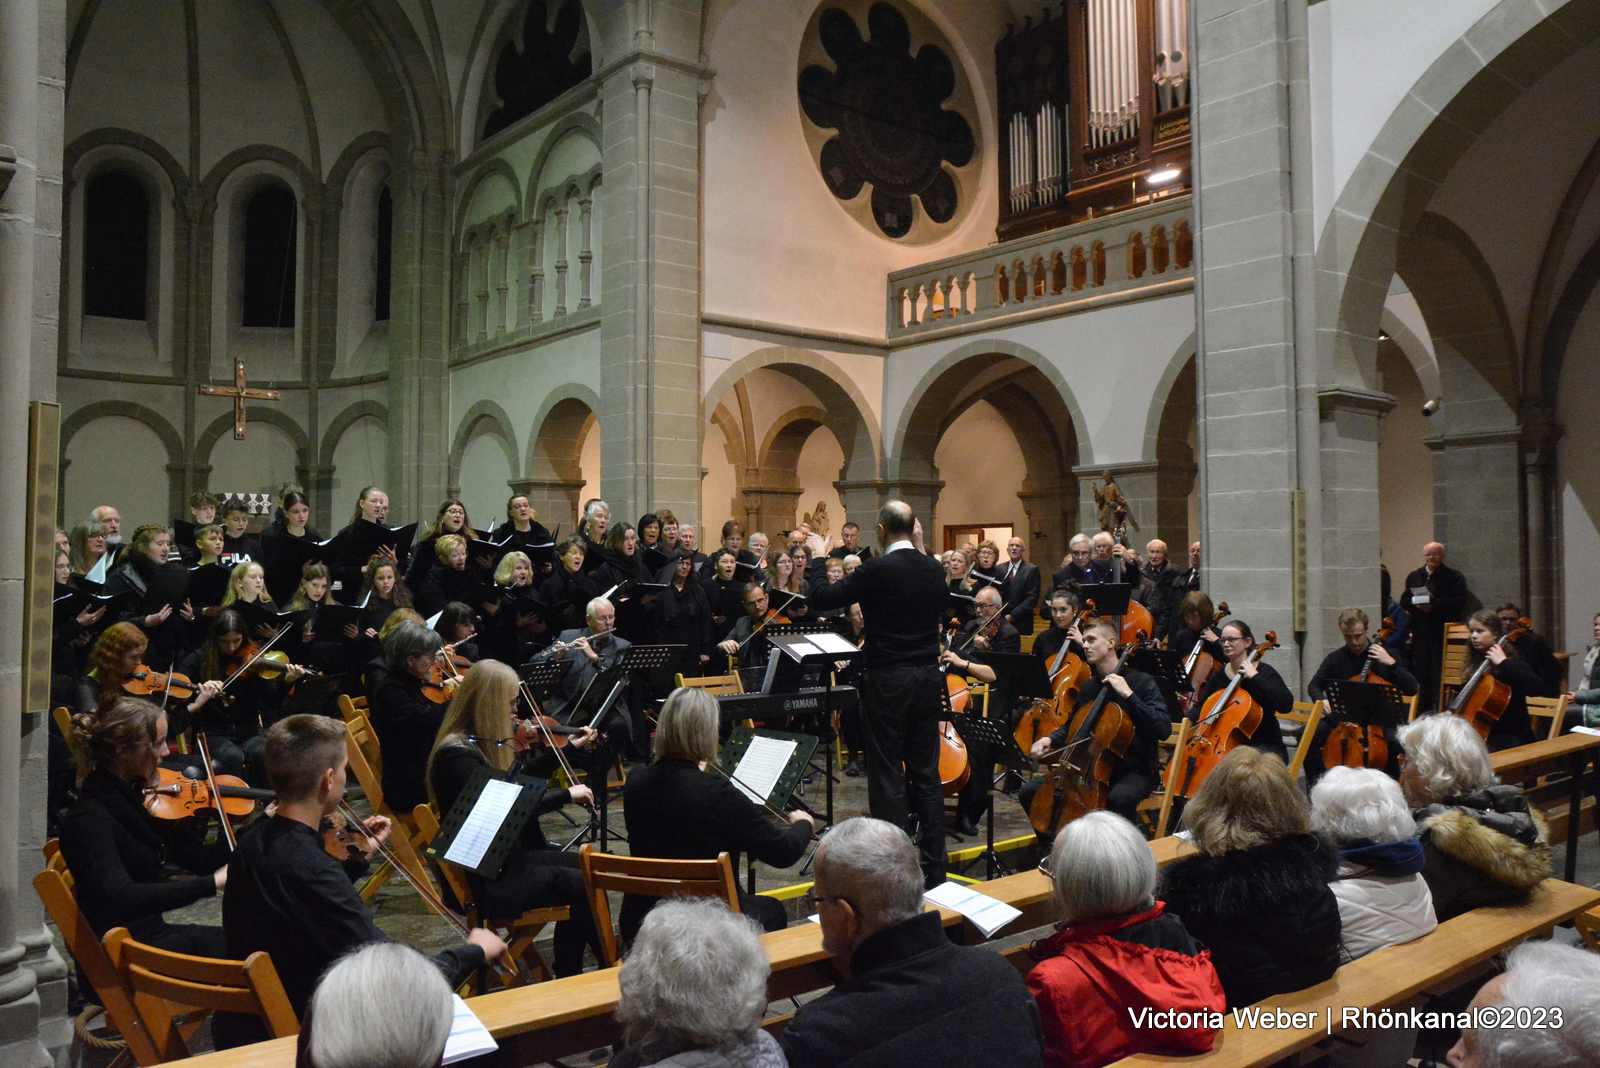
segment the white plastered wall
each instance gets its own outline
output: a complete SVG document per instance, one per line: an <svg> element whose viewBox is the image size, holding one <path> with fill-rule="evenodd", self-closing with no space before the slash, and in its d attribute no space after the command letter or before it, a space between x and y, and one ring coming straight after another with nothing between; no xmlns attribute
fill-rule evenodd
<svg viewBox="0 0 1600 1068"><path fill-rule="evenodd" d="M1596 398L1600 398L1600 298L1591 296L1572 334L1563 368L1556 419L1565 430L1558 444L1557 496L1560 520L1564 647L1577 652L1593 642L1592 618L1600 609L1600 462L1600 420L1595 417ZM1576 681L1580 656L1572 657L1572 680Z"/></svg>

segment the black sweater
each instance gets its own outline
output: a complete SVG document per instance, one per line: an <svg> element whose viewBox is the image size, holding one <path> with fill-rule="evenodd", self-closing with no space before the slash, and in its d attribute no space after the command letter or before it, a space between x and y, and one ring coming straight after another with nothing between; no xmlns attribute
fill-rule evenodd
<svg viewBox="0 0 1600 1068"><path fill-rule="evenodd" d="M409 816L414 806L427 800L424 783L427 760L447 706L429 701L422 693L422 683L412 676L391 674L383 681L370 701L373 723L379 739L383 761L382 780L385 803L396 816Z"/></svg>
<svg viewBox="0 0 1600 1068"><path fill-rule="evenodd" d="M939 650L939 627L947 597L944 571L937 561L912 549L899 549L864 563L841 582L813 591L810 606L814 612L856 603L861 604L866 627L865 658L869 669L902 665L935 664Z"/></svg>
<svg viewBox="0 0 1600 1068"><path fill-rule="evenodd" d="M1258 663L1256 677L1241 681L1241 687L1263 707L1261 722L1248 743L1252 747L1273 753L1287 763L1287 752L1276 714L1290 712L1295 698L1281 677L1269 664ZM1218 667L1201 691L1194 710L1195 717L1203 718L1204 701L1226 688L1230 680L1224 667Z"/></svg>

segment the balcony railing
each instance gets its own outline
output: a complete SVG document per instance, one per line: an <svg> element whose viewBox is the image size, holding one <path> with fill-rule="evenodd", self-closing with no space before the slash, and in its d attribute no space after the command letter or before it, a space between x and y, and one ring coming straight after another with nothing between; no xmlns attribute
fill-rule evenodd
<svg viewBox="0 0 1600 1068"><path fill-rule="evenodd" d="M1190 195L1180 195L1118 213L891 273L887 285L887 335L891 339L912 337L1050 306L1070 305L1192 277L1193 246Z"/></svg>

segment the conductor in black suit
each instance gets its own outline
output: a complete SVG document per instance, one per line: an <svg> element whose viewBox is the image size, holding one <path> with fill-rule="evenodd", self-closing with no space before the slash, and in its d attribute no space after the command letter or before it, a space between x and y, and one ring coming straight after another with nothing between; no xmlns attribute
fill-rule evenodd
<svg viewBox="0 0 1600 1068"><path fill-rule="evenodd" d="M866 756L870 812L875 817L907 828L909 812L916 811L921 864L928 889L944 882L946 861L942 797L938 766L937 722L940 718L939 627L946 598L944 569L923 551L921 527L907 502L891 499L880 509L876 531L883 555L864 563L839 583L823 587L810 596L814 611L860 603L866 626L861 728Z"/></svg>

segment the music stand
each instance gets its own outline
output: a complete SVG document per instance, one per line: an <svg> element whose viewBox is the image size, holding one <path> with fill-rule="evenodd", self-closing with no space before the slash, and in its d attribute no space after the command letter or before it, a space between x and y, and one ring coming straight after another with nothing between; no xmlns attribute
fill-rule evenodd
<svg viewBox="0 0 1600 1068"><path fill-rule="evenodd" d="M1025 756L1017 747L1011 733L1002 726L1001 722L972 713L953 716L950 721L968 748L969 758L974 743L982 743L1008 767L1015 767L1025 763ZM994 879L998 871L1011 874L994 849L994 785L991 769L985 769L983 774L988 783L985 789L987 807L986 824L986 845L982 858L987 862L987 878ZM974 775L978 769L971 769Z"/></svg>
<svg viewBox="0 0 1600 1068"><path fill-rule="evenodd" d="M448 861L488 879L496 879L519 840L523 829L530 818L536 818L537 805L546 791L545 783L517 777L508 782L492 775L489 768L476 769L439 825L439 830L427 847L428 854L438 861ZM508 809L503 809L504 796L484 798L490 781L500 783L497 792L503 795L508 787L516 787L518 793ZM449 855L460 839L460 848L453 857Z"/></svg>
<svg viewBox="0 0 1600 1068"><path fill-rule="evenodd" d="M1138 670L1148 675L1155 681L1169 712L1169 718L1175 722L1182 717L1181 705L1178 700L1178 693L1186 683L1186 675L1183 665L1186 654L1175 651L1158 649L1146 642L1132 653L1126 666L1130 670Z"/></svg>
<svg viewBox="0 0 1600 1068"><path fill-rule="evenodd" d="M995 670L998 682L1015 698L1049 699L1053 697L1053 691L1044 659L1031 654L984 652L980 661Z"/></svg>
<svg viewBox="0 0 1600 1068"><path fill-rule="evenodd" d="M769 651L766 667L759 692L766 694L776 692L795 692L803 688L805 671L808 662L789 653L786 659L772 655L772 650L779 647L775 639L780 637L838 632L830 622L820 621L804 621L798 623L778 624L770 625L761 632L761 637L767 639ZM820 658L812 657L810 663L814 666ZM847 659L836 655L832 660ZM780 673L782 677L781 688L779 684Z"/></svg>
<svg viewBox="0 0 1600 1068"><path fill-rule="evenodd" d="M552 657L548 659L532 661L524 665L518 672L523 683L535 694L542 694L548 696L556 684L571 669L572 661L565 657Z"/></svg>
<svg viewBox="0 0 1600 1068"><path fill-rule="evenodd" d="M1082 584L1079 588L1080 603L1086 605L1089 600L1093 600L1095 604L1094 613L1098 616L1119 618L1127 612L1132 596L1133 586L1127 583Z"/></svg>
<svg viewBox="0 0 1600 1068"><path fill-rule="evenodd" d="M1393 739L1395 730L1404 720L1407 713L1407 702L1395 687L1382 681L1363 683L1346 679L1332 679L1325 684L1324 697L1328 706L1329 714L1325 721L1353 723L1364 729L1370 726L1377 726L1383 731L1386 741Z"/></svg>
<svg viewBox="0 0 1600 1068"><path fill-rule="evenodd" d="M764 738L780 742L794 742L796 748L790 755L770 792L761 800L778 811L786 810L800 786L820 740L815 735L776 731L763 728L752 730L737 727L721 750L722 756L719 764L724 774L741 793L756 794L755 789L738 778L738 766L755 738ZM755 894L755 860L752 854L746 853L748 894Z"/></svg>
<svg viewBox="0 0 1600 1068"><path fill-rule="evenodd" d="M833 665L839 661L854 661L865 653L824 624L790 624L783 629L788 632L775 635L770 639L774 650L783 654L783 659L799 664L803 668L813 665L824 665L822 673L824 706L828 711L821 725L829 743L824 747L825 757L823 769L826 781L826 819L830 826L833 822L834 749L831 713L835 706ZM837 641L826 641L824 648L814 643L809 635L830 636Z"/></svg>

